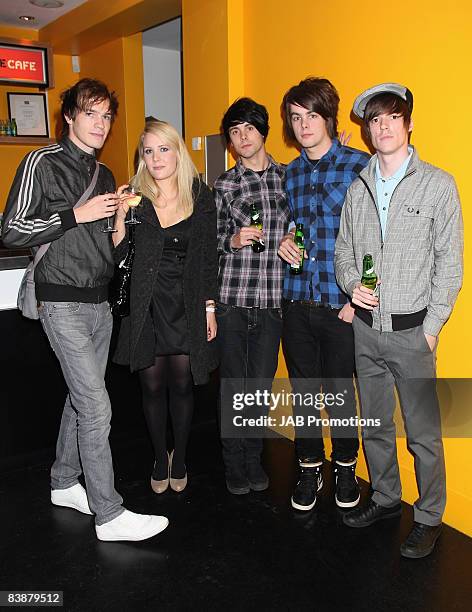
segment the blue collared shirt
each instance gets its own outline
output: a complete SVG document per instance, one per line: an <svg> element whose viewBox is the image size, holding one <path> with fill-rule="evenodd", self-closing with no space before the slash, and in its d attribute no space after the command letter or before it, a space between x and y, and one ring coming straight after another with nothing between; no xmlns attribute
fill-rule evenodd
<svg viewBox="0 0 472 612"><path fill-rule="evenodd" d="M394 190L406 174L407 168L413 152L413 148L409 147L409 154L402 164L394 174L386 179L382 177L378 159L376 160L375 174L376 182L377 204L380 219L382 238L383 240L386 230L389 206Z"/></svg>
<svg viewBox="0 0 472 612"><path fill-rule="evenodd" d="M314 165L308 158L305 151L286 168L286 188L294 222L304 224L305 247L308 257L304 262L303 272L299 275L291 275L287 264L284 282L284 298L291 300L313 300L326 303L336 308L342 307L348 300L336 282L334 266L334 254L336 238L339 230L341 212L347 190L352 182L367 164L370 158L367 153L342 145L335 138L329 151Z"/></svg>

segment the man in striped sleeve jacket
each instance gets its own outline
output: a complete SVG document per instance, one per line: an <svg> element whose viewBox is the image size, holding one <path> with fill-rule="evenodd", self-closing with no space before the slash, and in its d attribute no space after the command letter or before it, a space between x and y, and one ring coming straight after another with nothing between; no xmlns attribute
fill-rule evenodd
<svg viewBox="0 0 472 612"><path fill-rule="evenodd" d="M112 318L108 302L108 285L114 269L110 236L102 231L105 218L113 216L117 207L114 178L109 169L100 163L97 181L90 198L82 207L73 208L91 182L97 167L94 151L102 149L118 107L117 99L102 82L90 79L82 79L62 94L62 115L64 123L62 138L58 143L29 153L19 166L9 194L3 221L2 239L7 247L37 247L43 244L52 243L35 269L36 294L41 323L61 366L68 389L56 449L56 459L51 470L51 502L56 505L72 508L86 514L95 514L97 537L102 540L142 540L150 537L167 527L167 518L133 514L122 507L122 499L115 489L111 454L108 440L111 416L111 407L104 380L112 328ZM87 491L77 480L83 471Z"/></svg>
<svg viewBox="0 0 472 612"><path fill-rule="evenodd" d="M411 558L423 557L431 553L441 532L441 523L446 501L445 471L439 407L435 383L436 348L438 335L450 315L462 283L463 228L460 203L454 179L444 171L420 160L416 150L409 143L412 121L413 96L409 89L396 83L383 83L364 91L354 102L353 112L364 121L364 128L376 153L348 191L342 213L335 258L337 278L356 306L356 315L353 320L356 362L363 417L370 421L363 428L363 438L373 494L366 505L344 516L344 522L351 527L366 527L378 521L399 516L401 512L401 487L396 451L396 434L393 414L395 407L394 385L398 390L409 448L413 455L420 498L414 504L414 526L400 550L403 556ZM372 290L361 285L362 261L366 252L373 256L376 273L380 280L377 297Z"/></svg>

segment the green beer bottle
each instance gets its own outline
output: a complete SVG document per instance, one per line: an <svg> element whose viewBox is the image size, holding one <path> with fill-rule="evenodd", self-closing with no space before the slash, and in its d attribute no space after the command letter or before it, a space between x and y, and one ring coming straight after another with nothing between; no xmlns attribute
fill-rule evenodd
<svg viewBox="0 0 472 612"><path fill-rule="evenodd" d="M300 250L300 261L296 264L290 264L290 273L296 275L301 274L303 270L304 258L304 254L305 248L304 241L303 224L301 223L296 224L296 229L294 237L294 241L296 245Z"/></svg>
<svg viewBox="0 0 472 612"><path fill-rule="evenodd" d="M254 203L251 203L250 207L251 225L256 227L258 229L262 230L263 226L262 225L262 221L260 212ZM254 240L251 246L253 252L258 253L265 251L265 245L263 240Z"/></svg>
<svg viewBox="0 0 472 612"><path fill-rule="evenodd" d="M377 284L378 279L376 274L374 268L373 258L371 254L365 254L363 260L363 271L361 281L362 285L375 291Z"/></svg>

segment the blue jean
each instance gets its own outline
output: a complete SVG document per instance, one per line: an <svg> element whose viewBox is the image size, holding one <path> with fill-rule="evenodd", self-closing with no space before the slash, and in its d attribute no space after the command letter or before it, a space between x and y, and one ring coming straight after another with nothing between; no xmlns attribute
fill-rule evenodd
<svg viewBox="0 0 472 612"><path fill-rule="evenodd" d="M108 303L95 304L72 302L42 302L39 310L42 326L59 361L69 392L65 402L56 448L56 459L51 470L51 485L53 489L65 489L77 484L79 475L84 474L90 508L96 514L96 524L100 525L112 520L123 512L122 499L115 489L111 452L108 439L111 419L111 406L104 380L113 322Z"/></svg>
<svg viewBox="0 0 472 612"><path fill-rule="evenodd" d="M218 328L217 339L220 351L220 380L234 380L236 385L245 382L245 391L251 391L251 385L258 389L267 384L269 390L277 369L279 347L282 331L282 320L280 308L263 309L239 307L218 303L216 309ZM245 463L259 462L263 448L263 440L259 438L222 438L222 452L226 471L242 469ZM229 406L222 406L220 397L220 410L231 411Z"/></svg>

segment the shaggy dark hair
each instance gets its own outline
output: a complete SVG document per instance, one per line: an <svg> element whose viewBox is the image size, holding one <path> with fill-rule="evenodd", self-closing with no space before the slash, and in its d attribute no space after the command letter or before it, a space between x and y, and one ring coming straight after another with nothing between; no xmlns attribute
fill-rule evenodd
<svg viewBox="0 0 472 612"><path fill-rule="evenodd" d="M404 124L407 128L410 124L413 104L412 99L410 102L404 100L398 95L391 93L382 93L375 96L367 103L364 114L364 126L368 133L370 121L375 117L382 114L390 115L395 113L402 116Z"/></svg>
<svg viewBox="0 0 472 612"><path fill-rule="evenodd" d="M227 110L222 119L222 130L228 144L230 140L229 132L231 127L244 123L252 124L263 137L265 142L269 131L269 116L266 108L262 105L257 103L250 98L238 98Z"/></svg>
<svg viewBox="0 0 472 612"><path fill-rule="evenodd" d="M328 133L331 138L337 138L338 129L337 131L338 122L337 118L339 103L339 96L336 89L329 80L324 78L308 77L287 91L282 102L282 112L284 132L285 138L287 142L296 142L295 135L292 126L290 110L290 105L295 104L303 107L312 112L315 112L325 119Z"/></svg>
<svg viewBox="0 0 472 612"><path fill-rule="evenodd" d="M107 100L109 104L109 110L113 121L117 113L118 105L118 101L114 91L110 92L107 86L101 81L94 79L85 78L80 80L72 87L64 91L61 95L61 114L63 119L62 136L66 136L69 130L69 126L65 119L67 117L74 120L79 112L89 110L93 105Z"/></svg>

